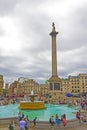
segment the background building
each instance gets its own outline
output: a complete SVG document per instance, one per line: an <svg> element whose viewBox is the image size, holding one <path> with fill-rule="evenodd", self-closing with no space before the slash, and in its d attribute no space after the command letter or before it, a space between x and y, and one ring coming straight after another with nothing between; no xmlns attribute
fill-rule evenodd
<svg viewBox="0 0 87 130"><path fill-rule="evenodd" d="M4 94L3 93L3 86L4 84L3 75L0 75L0 95Z"/></svg>
<svg viewBox="0 0 87 130"><path fill-rule="evenodd" d="M24 77L18 79L17 93L20 94L22 93L27 94L31 93L32 89L34 92L35 93L40 93L40 87L38 83L33 79L23 78Z"/></svg>

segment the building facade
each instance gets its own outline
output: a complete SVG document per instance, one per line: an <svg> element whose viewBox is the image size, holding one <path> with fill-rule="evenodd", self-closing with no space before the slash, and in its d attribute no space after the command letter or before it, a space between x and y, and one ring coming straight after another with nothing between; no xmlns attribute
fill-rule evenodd
<svg viewBox="0 0 87 130"><path fill-rule="evenodd" d="M30 94L33 89L34 93L40 93L40 89L39 85L35 80L31 79L24 78L20 78L20 80L18 80L18 84L17 89L18 94L24 93L25 94Z"/></svg>
<svg viewBox="0 0 87 130"><path fill-rule="evenodd" d="M62 79L62 90L65 94L67 92L68 93L79 94L83 93L87 93L87 74L80 74L76 76L70 76L66 79Z"/></svg>
<svg viewBox="0 0 87 130"><path fill-rule="evenodd" d="M3 86L4 84L3 75L0 75L0 95L4 94L3 93Z"/></svg>

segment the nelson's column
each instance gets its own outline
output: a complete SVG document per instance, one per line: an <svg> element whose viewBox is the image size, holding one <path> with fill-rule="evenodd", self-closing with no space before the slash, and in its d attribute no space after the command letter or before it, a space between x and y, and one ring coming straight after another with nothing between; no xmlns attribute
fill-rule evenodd
<svg viewBox="0 0 87 130"><path fill-rule="evenodd" d="M52 39L52 75L50 79L49 80L49 84L50 90L55 91L59 90L57 91L60 92L61 92L61 80L58 76L57 71L57 55L56 42L56 37L58 33L57 31L56 33L55 25L53 22L52 27L52 33L51 31L50 35Z"/></svg>

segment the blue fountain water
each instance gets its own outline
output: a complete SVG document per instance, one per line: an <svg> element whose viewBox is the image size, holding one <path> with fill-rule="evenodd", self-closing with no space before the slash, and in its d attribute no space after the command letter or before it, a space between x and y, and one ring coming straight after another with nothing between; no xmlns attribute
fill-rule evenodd
<svg viewBox="0 0 87 130"><path fill-rule="evenodd" d="M17 104L9 104L11 105L0 106L0 118L13 117L17 117L18 115L19 110L20 112L24 112L25 115L28 115L30 120L31 120L36 116L37 116L39 121L48 121L50 116L53 115L55 117L56 114L60 115L59 116L60 119L61 117L61 115L65 113L68 120L74 119L75 118L75 114L74 114L77 110L78 109L80 108L78 107L69 107L66 105L58 105L50 104L46 104L47 109L39 110L20 110L18 106L20 105Z"/></svg>

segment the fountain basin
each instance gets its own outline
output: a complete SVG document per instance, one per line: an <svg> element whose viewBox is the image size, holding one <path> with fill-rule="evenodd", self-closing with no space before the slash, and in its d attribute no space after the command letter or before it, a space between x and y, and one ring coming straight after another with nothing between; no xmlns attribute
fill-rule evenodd
<svg viewBox="0 0 87 130"><path fill-rule="evenodd" d="M45 109L46 107L44 103L45 102L39 101L32 102L26 101L21 101L19 105L19 108L22 110L36 110Z"/></svg>
<svg viewBox="0 0 87 130"><path fill-rule="evenodd" d="M75 114L73 113L75 113L81 109L82 108L78 106L68 107L67 105L63 105L49 104L45 104L46 108L47 109L33 110L23 110L19 109L19 104L14 103L16 104L12 104L1 106L0 107L0 119L5 118L10 118L15 117L15 120L17 116L18 117L19 110L21 114L23 112L26 118L26 115L28 115L30 121L31 119L31 121L35 118L33 117L37 117L38 119L38 121L49 121L49 117L53 115L55 118L55 116L57 113L59 117L61 120L61 114L62 116L65 112L67 119L68 120L72 120L76 118Z"/></svg>

